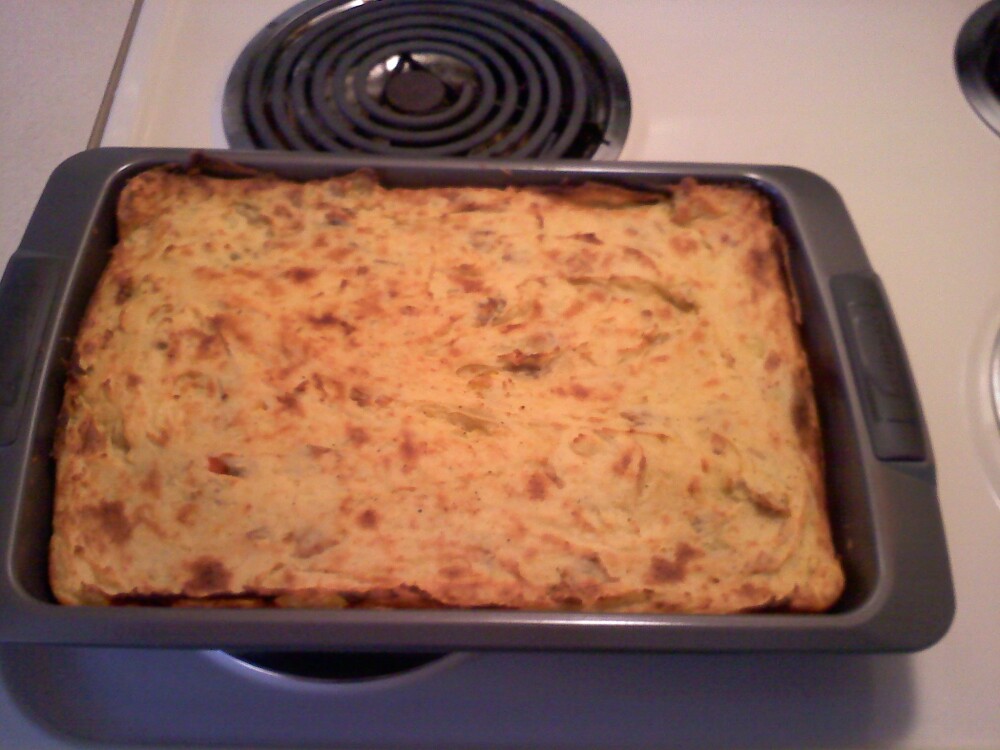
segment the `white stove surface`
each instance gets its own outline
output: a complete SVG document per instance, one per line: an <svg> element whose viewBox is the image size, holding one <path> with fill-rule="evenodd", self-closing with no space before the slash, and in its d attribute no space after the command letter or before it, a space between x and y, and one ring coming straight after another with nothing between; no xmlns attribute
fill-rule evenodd
<svg viewBox="0 0 1000 750"><path fill-rule="evenodd" d="M299 699L275 687L280 716L295 716L295 704L377 724L381 710L426 711L413 735L374 728L336 736L345 744L623 746L768 746L988 748L1000 746L1000 436L987 400L987 359L1000 324L1000 138L981 122L963 98L953 68L954 39L979 0L844 3L798 0L627 0L563 0L601 33L620 58L632 92L632 120L622 160L780 163L815 171L835 185L848 206L874 268L883 280L909 356L930 430L958 603L954 626L940 643L919 654L868 656L798 655L577 656L563 655L474 656L434 675L376 689L310 686ZM101 145L225 147L220 106L228 72L244 46L265 24L290 6L285 0L146 0ZM172 654L178 670L217 676L222 668L208 654ZM80 657L80 662L116 658L155 668L162 654Z"/></svg>

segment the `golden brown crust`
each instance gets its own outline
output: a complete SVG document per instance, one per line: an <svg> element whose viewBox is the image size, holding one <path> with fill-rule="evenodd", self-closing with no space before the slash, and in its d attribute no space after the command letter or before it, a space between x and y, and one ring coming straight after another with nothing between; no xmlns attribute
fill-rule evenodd
<svg viewBox="0 0 1000 750"><path fill-rule="evenodd" d="M733 612L780 608L821 611L838 599L843 583L825 512L818 424L809 374L784 273L782 242L763 197L748 189L684 182L662 195L594 185L557 189L385 189L368 173L299 185L264 176L231 181L155 168L131 180L119 203L120 239L81 325L67 387L59 440L51 579L56 598L67 604L164 604L185 606L486 607L662 612Z"/></svg>

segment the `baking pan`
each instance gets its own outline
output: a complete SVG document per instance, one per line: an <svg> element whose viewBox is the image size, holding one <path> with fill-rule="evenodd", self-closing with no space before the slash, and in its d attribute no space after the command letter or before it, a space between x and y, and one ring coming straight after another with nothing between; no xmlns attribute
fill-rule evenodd
<svg viewBox="0 0 1000 750"><path fill-rule="evenodd" d="M847 570L846 592L834 609L824 614L656 615L488 610L243 610L142 607L69 607L56 604L48 587L47 564L54 486L51 451L72 337L116 239L115 206L120 190L131 175L160 163L186 163L198 153L171 149L99 149L72 156L53 173L0 286L0 582L0 641L85 645L283 650L432 651L478 649L577 649L687 651L805 650L826 651L903 651L925 648L944 636L954 614L954 595L937 497L932 454L917 395L885 295L836 190L818 176L796 168L725 164L396 160L273 152L204 151L202 155L296 179L319 178L371 166L389 186L544 184L599 180L635 187L672 184L689 175L704 181L750 184L770 197L776 220L790 241L790 275L802 306L804 339L816 385L827 468L826 483L835 544Z"/></svg>

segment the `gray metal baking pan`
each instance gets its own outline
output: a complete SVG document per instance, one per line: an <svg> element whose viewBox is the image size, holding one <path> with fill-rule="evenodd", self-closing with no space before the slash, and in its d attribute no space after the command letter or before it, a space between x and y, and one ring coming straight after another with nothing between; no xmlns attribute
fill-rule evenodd
<svg viewBox="0 0 1000 750"><path fill-rule="evenodd" d="M53 497L52 444L72 337L116 238L114 214L117 196L130 175L163 163L187 164L195 152L165 149L97 149L73 156L54 171L0 286L0 641L105 646L215 648L246 650L433 651L504 649L699 651L912 651L930 646L946 633L954 614L954 593L937 496L932 452L912 377L882 286L872 270L845 207L834 188L814 174L791 167L721 164L566 161L411 161L275 152L203 152L204 156L296 179L311 179L371 166L389 185L453 185L560 184L588 179L641 187L675 183L682 178L750 184L769 196L778 222L790 240L790 275L802 305L804 338L817 390L827 468L826 479L835 544L848 572L845 594L831 611L821 614L657 615L489 610L441 611L171 609L158 607L66 607L55 603L47 583L47 560Z"/></svg>

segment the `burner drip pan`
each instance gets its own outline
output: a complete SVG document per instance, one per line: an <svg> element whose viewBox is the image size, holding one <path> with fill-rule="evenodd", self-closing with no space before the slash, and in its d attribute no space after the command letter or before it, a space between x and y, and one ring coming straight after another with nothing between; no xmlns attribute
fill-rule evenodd
<svg viewBox="0 0 1000 750"><path fill-rule="evenodd" d="M397 676L425 668L444 659L448 654L432 653L368 653L314 652L305 651L283 652L220 652L250 667L280 676L342 682L369 680Z"/></svg>

